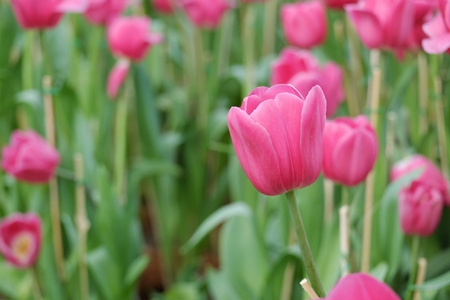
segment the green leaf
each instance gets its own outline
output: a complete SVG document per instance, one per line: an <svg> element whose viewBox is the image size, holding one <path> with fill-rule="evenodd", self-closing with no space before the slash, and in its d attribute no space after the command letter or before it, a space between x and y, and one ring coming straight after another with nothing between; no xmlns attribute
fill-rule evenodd
<svg viewBox="0 0 450 300"><path fill-rule="evenodd" d="M450 287L450 271L448 271L440 276L430 280L426 281L426 282L419 286L414 286L414 289L417 290L425 291L436 290L442 289Z"/></svg>
<svg viewBox="0 0 450 300"><path fill-rule="evenodd" d="M136 283L140 276L149 264L150 260L149 256L146 255L142 255L134 260L129 267L126 274L124 283L127 287L131 287Z"/></svg>

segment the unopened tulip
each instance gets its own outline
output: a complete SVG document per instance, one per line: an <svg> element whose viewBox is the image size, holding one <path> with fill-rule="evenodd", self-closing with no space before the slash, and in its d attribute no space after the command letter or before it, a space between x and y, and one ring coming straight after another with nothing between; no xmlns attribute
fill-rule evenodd
<svg viewBox="0 0 450 300"><path fill-rule="evenodd" d="M122 60L117 63L116 64L110 73L108 77L107 88L107 92L108 96L112 99L117 97L120 88L125 80L127 75L128 75L130 67L130 62L127 60Z"/></svg>
<svg viewBox="0 0 450 300"><path fill-rule="evenodd" d="M445 178L441 172L430 160L425 157L421 155L413 155L402 160L396 163L392 168L390 172L390 177L392 181L402 177L416 170L422 170L420 176L415 180L430 186L440 191L446 205L450 205L450 197L448 188L448 184Z"/></svg>
<svg viewBox="0 0 450 300"><path fill-rule="evenodd" d="M9 263L19 268L26 268L34 265L38 257L41 245L41 221L39 217L32 213L22 214L16 213L4 219L0 222L0 251L1 253Z"/></svg>
<svg viewBox="0 0 450 300"><path fill-rule="evenodd" d="M118 16L122 13L126 6L128 0L89 0L88 8L85 13L85 16L91 23L101 25L105 25Z"/></svg>
<svg viewBox="0 0 450 300"><path fill-rule="evenodd" d="M326 3L328 7L335 9L344 9L344 5L356 3L359 1L357 0L325 0L325 4Z"/></svg>
<svg viewBox="0 0 450 300"><path fill-rule="evenodd" d="M336 63L327 63L322 69L319 65L315 58L310 52L303 50L297 50L293 48L287 48L282 51L278 60L273 63L271 77L270 81L272 85L277 84L292 84L302 95L306 95L313 86L318 85L322 88L327 101L327 118L333 116L339 105L344 100L343 77L341 69Z"/></svg>
<svg viewBox="0 0 450 300"><path fill-rule="evenodd" d="M417 180L408 187L402 189L399 193L399 214L401 227L405 234L411 235L414 234L422 236L429 236L434 232L440 220L444 201L441 192L436 188Z"/></svg>
<svg viewBox="0 0 450 300"><path fill-rule="evenodd" d="M20 180L32 183L47 183L53 176L60 161L60 156L56 149L46 143L46 141L36 133L32 131L28 131L24 132L20 131L15 131L12 135L10 145L3 148L1 165L3 170L19 180Z"/></svg>
<svg viewBox="0 0 450 300"><path fill-rule="evenodd" d="M363 1L361 0L356 4L347 5L345 8L351 21L364 45L368 48L372 49L387 48L399 50L407 48L410 37L413 30L414 22L414 6L412 1L408 0L373 0Z"/></svg>
<svg viewBox="0 0 450 300"><path fill-rule="evenodd" d="M336 284L325 299L328 300L390 300L401 300L390 287L384 283L365 273L355 273L347 275Z"/></svg>
<svg viewBox="0 0 450 300"><path fill-rule="evenodd" d="M302 48L308 49L323 43L326 37L327 25L325 7L321 0L316 0L305 1L289 4L283 4L281 8L281 21L285 37L289 44Z"/></svg>
<svg viewBox="0 0 450 300"><path fill-rule="evenodd" d="M183 8L185 11L189 19L198 27L213 28L217 27L222 19L224 13L234 6L226 0L180 0Z"/></svg>
<svg viewBox="0 0 450 300"><path fill-rule="evenodd" d="M331 121L327 121L325 128L323 139L324 156L323 161L323 170L324 176L332 180L347 186L353 186L362 182L367 176L372 169L376 160L378 152L377 136L373 128L368 120L365 116L359 116L354 119L346 117L338 118Z"/></svg>
<svg viewBox="0 0 450 300"><path fill-rule="evenodd" d="M441 54L445 52L450 54L450 1L446 0L439 0L439 7L440 11L435 17L423 25L423 29L428 37L422 40L422 44L424 51L430 54Z"/></svg>
<svg viewBox="0 0 450 300"><path fill-rule="evenodd" d="M163 37L161 35L152 33L150 32L151 20L146 17L118 17L112 21L108 27L107 35L109 46L113 54L119 57L128 58L128 59L138 61L143 59L152 45L162 42Z"/></svg>
<svg viewBox="0 0 450 300"><path fill-rule="evenodd" d="M175 8L176 1L180 1L178 0L153 0L153 5L155 9L162 13L169 14L173 12Z"/></svg>
<svg viewBox="0 0 450 300"><path fill-rule="evenodd" d="M244 99L241 107L232 107L228 114L228 124L234 148L240 163L244 171L257 190L266 195L276 195L285 193L291 190L305 187L313 183L319 176L322 164L322 138L325 122L326 101L323 92L319 86L312 88L305 98L291 85L276 85L269 88L265 87L260 87L254 90Z"/></svg>
<svg viewBox="0 0 450 300"><path fill-rule="evenodd" d="M24 29L43 29L55 27L57 25L64 13L70 12L81 13L85 11L87 6L86 0L38 0L40 1L32 0L11 0L11 4L13 11L20 26Z"/></svg>

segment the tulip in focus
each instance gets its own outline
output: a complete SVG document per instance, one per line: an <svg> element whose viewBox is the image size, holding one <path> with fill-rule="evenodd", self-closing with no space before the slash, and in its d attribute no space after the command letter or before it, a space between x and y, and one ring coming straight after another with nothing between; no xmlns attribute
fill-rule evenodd
<svg viewBox="0 0 450 300"><path fill-rule="evenodd" d="M323 156L322 149L322 138L325 122L326 101L320 86L314 86L305 98L291 85L276 85L269 88L265 87L260 87L254 90L244 99L241 107L232 107L228 114L228 124L234 148L240 163L244 171L257 190L266 195L276 195L285 193L291 190L305 187L312 184L320 174Z"/></svg>
<svg viewBox="0 0 450 300"><path fill-rule="evenodd" d="M16 213L4 219L0 222L0 251L1 253L9 263L19 268L26 268L34 265L38 257L41 246L41 221L39 217L33 213L22 214Z"/></svg>
<svg viewBox="0 0 450 300"><path fill-rule="evenodd" d="M20 26L24 29L43 29L56 27L64 13L74 12L75 13L81 13L85 11L87 6L86 0L38 0L40 1L32 0L11 0L11 5L16 18Z"/></svg>
<svg viewBox="0 0 450 300"><path fill-rule="evenodd" d="M85 16L91 23L101 25L105 25L121 14L125 8L128 0L89 0L88 8L85 13Z"/></svg>
<svg viewBox="0 0 450 300"><path fill-rule="evenodd" d="M439 11L437 15L427 23L423 25L423 29L426 34L429 38L423 39L422 44L424 51L430 54L441 54L445 52L450 54L450 1L446 0L439 0Z"/></svg>
<svg viewBox="0 0 450 300"><path fill-rule="evenodd" d="M196 26L201 27L210 28L214 28L218 26L225 12L234 7L231 3L225 0L180 0L183 8L185 11L188 17Z"/></svg>
<svg viewBox="0 0 450 300"><path fill-rule="evenodd" d="M377 136L371 124L365 116L359 116L354 119L346 117L338 118L331 121L327 121L325 128L323 139L324 156L323 163L323 171L325 177L347 186L354 186L362 182L367 176L374 166L378 152Z"/></svg>
<svg viewBox="0 0 450 300"><path fill-rule="evenodd" d="M448 184L445 178L438 168L429 160L425 157L421 155L413 155L398 162L393 166L390 172L390 176L391 182L407 174L419 169L423 169L423 171L419 177L415 180L427 185L432 187L440 192L444 201L446 205L450 205L450 197L448 188Z"/></svg>
<svg viewBox="0 0 450 300"><path fill-rule="evenodd" d="M333 288L325 299L328 300L390 300L401 300L390 287L384 283L379 281L370 275L363 273L353 273L355 274L350 274L339 280L339 281Z"/></svg>
<svg viewBox="0 0 450 300"><path fill-rule="evenodd" d="M1 165L3 170L19 180L25 181L31 183L46 183L52 178L60 161L60 157L58 151L48 144L47 144L45 140L36 133L32 131L15 131L12 135L10 145L3 148Z"/></svg>
<svg viewBox="0 0 450 300"><path fill-rule="evenodd" d="M408 43L414 26L414 8L413 1L407 0L361 0L356 4L352 4L345 7L351 22L355 28L362 42L366 47L371 49L388 48L398 50L402 50L408 47Z"/></svg>
<svg viewBox="0 0 450 300"><path fill-rule="evenodd" d="M302 95L306 95L313 86L318 85L322 88L327 101L327 118L333 116L339 105L344 100L343 77L341 69L336 63L327 63L322 69L318 64L315 58L310 52L303 50L297 50L293 48L285 48L281 53L279 59L272 64L272 72L270 81L271 85L280 84L292 84Z"/></svg>
<svg viewBox="0 0 450 300"><path fill-rule="evenodd" d="M440 220L444 202L441 192L436 188L417 180L408 187L402 189L399 193L399 214L401 227L405 234L411 235L414 234L422 236L429 236L434 232Z"/></svg>
<svg viewBox="0 0 450 300"><path fill-rule="evenodd" d="M169 14L173 12L175 8L175 2L180 0L153 0L153 5L155 9L162 13Z"/></svg>
<svg viewBox="0 0 450 300"><path fill-rule="evenodd" d="M281 21L284 34L288 43L298 47L308 49L323 43L326 37L327 24L326 19L325 5L319 0L312 0L303 2L303 1L287 4L283 4L281 8Z"/></svg>

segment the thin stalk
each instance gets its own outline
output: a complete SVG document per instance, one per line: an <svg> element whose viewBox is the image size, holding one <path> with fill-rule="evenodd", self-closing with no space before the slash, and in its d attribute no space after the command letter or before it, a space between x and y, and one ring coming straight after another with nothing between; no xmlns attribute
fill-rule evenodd
<svg viewBox="0 0 450 300"><path fill-rule="evenodd" d="M29 30L24 32L24 39L25 39L23 47L22 72L22 86L24 90L29 90L33 89L33 85L34 81L33 71L35 67L34 60L34 41L35 31ZM22 107L19 107L17 111L17 116L19 128L24 129L29 128L29 123L25 111Z"/></svg>
<svg viewBox="0 0 450 300"><path fill-rule="evenodd" d="M319 296L323 298L326 294L323 288L319 275L317 271L312 253L309 244L300 213L297 203L294 191L288 191L286 195L291 217L293 224L298 240L302 256L306 271L311 282L313 288Z"/></svg>
<svg viewBox="0 0 450 300"><path fill-rule="evenodd" d="M419 51L418 56L418 65L419 87L419 135L422 137L427 133L428 129L427 111L428 105L428 93L429 89L428 82L428 66L427 59L425 54Z"/></svg>
<svg viewBox="0 0 450 300"><path fill-rule="evenodd" d="M363 94L360 83L364 75L362 64L361 52L359 39L356 34L356 33L349 20L348 15L345 18L345 25L347 38L349 45L349 54L348 56L350 60L349 64L350 68L350 76L351 81L345 81L348 83L352 82L357 85L350 86L346 86L346 92L351 91L348 95L348 99L350 114L351 116L355 116L360 114L363 106L359 103L359 99L363 99Z"/></svg>
<svg viewBox="0 0 450 300"><path fill-rule="evenodd" d="M412 240L411 253L411 270L408 283L407 294L405 298L405 300L410 300L412 299L413 291L412 287L414 283L416 278L417 268L417 263L419 255L421 238L417 235L415 235Z"/></svg>
<svg viewBox="0 0 450 300"><path fill-rule="evenodd" d="M65 281L64 256L62 238L60 220L60 211L58 187L57 179L54 177L49 181L50 197L51 220L52 226L53 243L55 252L55 260L59 276L62 281ZM45 125L47 140L51 146L55 147L55 130L54 123L53 100L51 93L52 79L48 76L43 78L44 96Z"/></svg>
<svg viewBox="0 0 450 300"><path fill-rule="evenodd" d="M340 238L341 260L341 277L344 277L349 274L350 270L349 260L350 240L349 242L350 236L349 211L349 205L345 205L340 208L339 212L340 220Z"/></svg>
<svg viewBox="0 0 450 300"><path fill-rule="evenodd" d="M95 26L92 28L93 32L90 36L88 57L89 61L89 70L87 76L87 85L84 102L86 108L88 106L88 111L90 116L98 115L99 107L99 103L97 95L98 87L100 85L98 73L99 73L100 61L100 55L102 47L98 46L101 44L104 33L104 28L100 26Z"/></svg>
<svg viewBox="0 0 450 300"><path fill-rule="evenodd" d="M295 264L292 262L288 262L288 263L285 269L283 277L283 282L280 300L287 300L291 299L293 286L293 281L295 273ZM292 229L290 231L289 229L289 234L288 245L292 244L295 240L295 235Z"/></svg>
<svg viewBox="0 0 450 300"><path fill-rule="evenodd" d="M319 297L311 286L307 280L308 279L303 279L300 283L300 284L305 291L311 299L318 299Z"/></svg>
<svg viewBox="0 0 450 300"><path fill-rule="evenodd" d="M278 0L273 0L265 2L264 7L264 15L263 38L263 43L262 56L264 57L274 53L275 49L276 33L276 24L278 13L277 7L278 3Z"/></svg>
<svg viewBox="0 0 450 300"><path fill-rule="evenodd" d="M243 54L244 58L245 72L245 81L243 87L242 93L242 97L246 96L255 88L256 84L255 74L254 70L255 66L255 25L254 27L255 16L253 8L251 5L244 5L243 7L241 23L242 27L242 44L245 45Z"/></svg>
<svg viewBox="0 0 450 300"><path fill-rule="evenodd" d="M76 190L76 224L78 232L79 260L80 291L81 299L89 299L89 282L87 265L86 261L87 257L87 235L90 225L86 213L86 195L85 188L83 184L84 177L83 158L79 152L74 155L74 164L76 183L77 181Z"/></svg>
<svg viewBox="0 0 450 300"><path fill-rule="evenodd" d="M115 142L114 163L116 191L119 202L122 205L126 203L126 182L125 184L126 176L125 177L126 169L126 143L127 121L127 104L128 100L129 84L130 80L127 80L124 93L117 102L115 120L115 130L114 134Z"/></svg>
<svg viewBox="0 0 450 300"><path fill-rule="evenodd" d="M34 299L37 300L42 300L43 298L39 280L38 269L37 271L37 266L35 263L31 269L31 274L33 281L33 291Z"/></svg>
<svg viewBox="0 0 450 300"><path fill-rule="evenodd" d="M418 269L416 279L416 286L418 286L422 285L425 279L427 267L427 260L424 258L419 258L418 263ZM419 290L415 290L413 296L413 300L421 300L421 293Z"/></svg>
<svg viewBox="0 0 450 300"><path fill-rule="evenodd" d="M447 155L448 155L445 129L444 110L444 105L442 99L442 82L440 78L436 77L434 81L435 92L436 98L435 102L436 116L436 120L438 132L438 141L440 156L441 168L447 180L449 177L448 160Z"/></svg>
<svg viewBox="0 0 450 300"><path fill-rule="evenodd" d="M324 191L325 195L324 212L324 223L326 223L330 222L333 216L334 206L334 182L326 178L324 178Z"/></svg>
<svg viewBox="0 0 450 300"><path fill-rule="evenodd" d="M196 64L195 68L195 72L197 80L196 84L195 93L199 100L198 107L199 111L198 112L198 125L201 130L206 129L208 123L209 113L209 101L208 97L204 91L206 90L206 73L205 75L206 68L205 53L203 42L202 29L196 27L194 33L195 37L194 50L195 48L194 57Z"/></svg>

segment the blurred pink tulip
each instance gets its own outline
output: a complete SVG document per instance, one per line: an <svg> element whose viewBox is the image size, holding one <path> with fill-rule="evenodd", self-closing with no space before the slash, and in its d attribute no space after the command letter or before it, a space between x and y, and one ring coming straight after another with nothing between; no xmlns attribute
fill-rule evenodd
<svg viewBox="0 0 450 300"><path fill-rule="evenodd" d="M64 13L69 12L81 13L85 11L87 6L86 0L42 0L38 1L34 0L11 0L11 4L13 11L20 26L24 29L43 29L55 27L57 25Z"/></svg>
<svg viewBox="0 0 450 300"><path fill-rule="evenodd" d="M244 171L257 190L266 195L279 195L291 190L305 187L313 183L320 174L322 163L322 138L325 122L326 101L320 86L313 87L305 99L292 85L276 85L269 88L265 87L260 87L252 91L249 96L244 99L241 107L232 107L228 114L228 124L234 148L240 163Z"/></svg>
<svg viewBox="0 0 450 300"><path fill-rule="evenodd" d="M88 7L85 13L85 16L91 23L101 25L105 25L115 18L119 16L125 8L128 0L88 0L89 2Z"/></svg>
<svg viewBox="0 0 450 300"><path fill-rule="evenodd" d="M402 189L399 193L399 214L401 227L405 234L411 235L416 234L422 236L429 236L434 232L440 220L444 203L442 193L437 189L427 184L425 184L419 180L414 180L410 186Z"/></svg>
<svg viewBox="0 0 450 300"><path fill-rule="evenodd" d="M109 46L113 54L119 57L128 58L128 59L138 61L143 59L152 45L160 43L163 39L162 35L151 33L150 30L151 20L146 17L118 17L111 22L108 27L107 34Z"/></svg>
<svg viewBox="0 0 450 300"><path fill-rule="evenodd" d="M332 180L347 186L353 186L362 182L367 176L372 169L376 160L378 152L378 146L376 133L368 120L365 116L359 116L354 119L346 117L338 118L331 121L327 121L325 128L323 139L323 150L324 154L323 163L323 168L324 176Z"/></svg>
<svg viewBox="0 0 450 300"><path fill-rule="evenodd" d="M153 5L155 9L162 13L169 14L173 12L175 8L175 2L180 0L153 0Z"/></svg>
<svg viewBox="0 0 450 300"><path fill-rule="evenodd" d="M41 246L41 221L39 217L33 213L22 214L16 213L4 219L0 222L0 251L7 261L11 264L19 268L26 268L34 265L38 257Z"/></svg>
<svg viewBox="0 0 450 300"><path fill-rule="evenodd" d="M359 1L357 0L325 0L325 4L326 3L328 7L335 9L344 9L344 5L356 3Z"/></svg>
<svg viewBox="0 0 450 300"><path fill-rule="evenodd" d="M440 191L446 205L450 205L450 197L448 188L448 184L445 178L438 168L429 160L425 157L421 155L413 155L402 160L398 162L391 168L390 175L391 181L395 180L402 177L407 174L419 169L423 169L423 171L419 177L415 180L430 186Z"/></svg>
<svg viewBox="0 0 450 300"><path fill-rule="evenodd" d="M32 183L46 183L53 176L60 161L59 153L41 137L36 133L32 131L28 131L24 132L20 131L15 131L12 136L10 145L3 148L1 165L4 171L20 180Z"/></svg>
<svg viewBox="0 0 450 300"><path fill-rule="evenodd" d="M241 0L241 2L246 3L261 2L266 2L271 0Z"/></svg>
<svg viewBox="0 0 450 300"><path fill-rule="evenodd" d="M414 22L414 6L412 1L408 0L361 0L356 4L347 5L345 8L351 21L363 43L366 47L372 49L387 48L399 50L407 48L410 37L413 30Z"/></svg>
<svg viewBox="0 0 450 300"><path fill-rule="evenodd" d="M116 98L119 90L125 80L128 73L129 73L130 63L128 60L120 60L114 67L110 73L108 77L107 88L107 93L110 99Z"/></svg>
<svg viewBox="0 0 450 300"><path fill-rule="evenodd" d="M183 7L188 17L196 26L201 27L210 28L214 28L218 26L225 12L234 7L231 3L225 0L180 0Z"/></svg>
<svg viewBox="0 0 450 300"><path fill-rule="evenodd" d="M333 288L325 299L328 300L390 300L401 300L390 287L384 283L379 281L368 274L360 273L353 273L355 274L350 274L339 280L337 284Z"/></svg>
<svg viewBox="0 0 450 300"><path fill-rule="evenodd" d="M281 53L279 58L272 64L271 85L278 84L292 84L302 95L306 95L313 86L318 85L322 88L327 101L327 118L333 116L339 105L344 100L343 77L341 69L336 63L328 63L322 68L319 67L318 63L314 57L310 52L303 50L297 50L293 48L285 48Z"/></svg>
<svg viewBox="0 0 450 300"><path fill-rule="evenodd" d="M413 29L410 36L407 46L408 50L417 50L422 48L422 40L427 37L423 29L424 24L432 19L434 11L438 6L437 2L430 0L413 0L414 10L414 22Z"/></svg>
<svg viewBox="0 0 450 300"><path fill-rule="evenodd" d="M319 0L309 0L311 1L300 2L289 4L283 4L281 8L281 21L284 34L288 43L298 47L308 49L323 43L326 37L327 25L325 9L325 5Z"/></svg>
<svg viewBox="0 0 450 300"><path fill-rule="evenodd" d="M439 0L439 13L432 19L423 25L423 30L428 37L422 40L422 46L425 52L432 54L441 54L445 52L450 54L450 1L446 0Z"/></svg>

